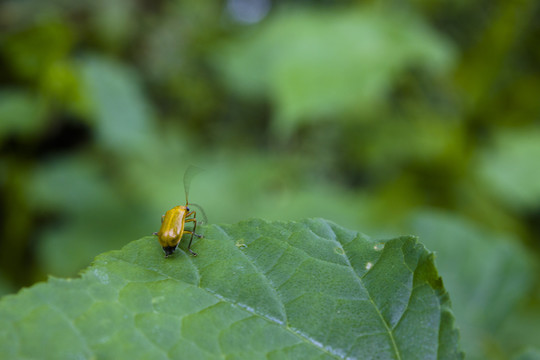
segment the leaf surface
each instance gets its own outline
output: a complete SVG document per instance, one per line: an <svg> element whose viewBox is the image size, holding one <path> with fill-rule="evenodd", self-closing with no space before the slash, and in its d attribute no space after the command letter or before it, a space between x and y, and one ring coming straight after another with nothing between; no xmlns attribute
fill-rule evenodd
<svg viewBox="0 0 540 360"><path fill-rule="evenodd" d="M9 358L165 358L210 359L220 358L321 359L453 359L462 357L447 294L434 266L433 255L413 237L402 237L380 242L321 219L310 219L299 222L269 222L254 220L223 226L212 225L204 228L205 237L193 245L199 257L190 257L180 249L170 258L166 259L155 237L146 237L129 244L121 250L101 254L79 279L51 279L0 301L0 352Z"/></svg>

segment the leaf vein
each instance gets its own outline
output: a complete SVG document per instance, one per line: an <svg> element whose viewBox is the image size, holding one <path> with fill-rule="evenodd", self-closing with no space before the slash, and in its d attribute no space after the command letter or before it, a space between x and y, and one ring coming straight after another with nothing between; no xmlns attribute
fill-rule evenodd
<svg viewBox="0 0 540 360"><path fill-rule="evenodd" d="M256 272L261 275L261 276L265 281L267 286L273 294L276 301L280 306L280 313L282 314L284 323L287 323L287 316L284 305L278 292L277 289L271 280L256 264L251 258L237 247L235 247L238 252L251 264ZM232 240L232 238L224 229L220 229L228 238ZM216 225L218 228L220 227Z"/></svg>
<svg viewBox="0 0 540 360"><path fill-rule="evenodd" d="M358 275L352 266L350 262L349 257L347 253L344 248L345 257L349 267L355 276L356 281L364 288L365 288L368 295L368 298L371 303L379 316L382 322L385 327L386 331L390 338L395 353L398 360L401 360L401 356L400 356L396 341L390 328L388 323L387 323L378 307L375 303L369 292L362 282L362 278L358 276ZM329 227L330 231L334 234L334 238L337 239L337 236L332 228L328 222L324 221L325 224ZM338 240L333 240L337 243L342 246L344 245ZM354 241L360 237L358 233L355 238L351 241Z"/></svg>

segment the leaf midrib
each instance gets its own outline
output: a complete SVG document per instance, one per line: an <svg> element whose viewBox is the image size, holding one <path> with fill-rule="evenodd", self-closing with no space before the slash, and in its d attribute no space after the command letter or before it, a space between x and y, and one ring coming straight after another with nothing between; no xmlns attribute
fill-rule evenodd
<svg viewBox="0 0 540 360"><path fill-rule="evenodd" d="M326 221L324 221L333 235L333 239L328 239L320 236L309 229L313 234L319 238L331 241L342 248L347 265L340 264L329 262L335 265L340 265L345 267L353 273L355 281L361 286L359 287L366 289L366 293L368 294L368 298L378 315L385 328L386 332L390 338L395 355L397 360L402 360L395 339L391 330L368 290L363 284L362 280L354 270L351 264L348 256L341 242L336 241L336 234ZM257 267L255 263L242 252L238 250L244 257L246 257L261 276L267 279L266 275ZM224 229L217 225L213 225L216 227L223 233L225 234L228 239L233 239ZM317 259L307 253L303 250L299 249L312 259L320 260L328 262L327 260ZM359 236L358 232L352 241L358 240ZM318 348L325 349L312 342L309 342ZM278 297L282 307L284 306L280 298ZM297 249L298 248L288 243L288 245ZM351 350L349 350L345 357L346 358ZM268 283L271 284L271 283L268 279ZM303 338L305 336L299 335ZM335 354L326 352L329 354Z"/></svg>
<svg viewBox="0 0 540 360"><path fill-rule="evenodd" d="M399 353L398 347L392 332L383 316L378 307L375 303L370 293L367 288L363 283L362 278L360 278L354 269L350 262L349 256L347 255L347 251L343 248L343 244L336 240L337 236L333 229L328 224L326 221L324 221L334 236L331 240L342 248L344 253L345 259L348 265L348 269L353 273L355 279L360 286L366 289L366 291L369 300L373 306L381 320L391 340L393 347L397 360L401 360L401 357ZM356 240L361 236L357 233L352 241ZM376 263L375 263L370 270L375 267ZM377 259L377 263L380 258ZM384 248L382 251L384 252Z"/></svg>

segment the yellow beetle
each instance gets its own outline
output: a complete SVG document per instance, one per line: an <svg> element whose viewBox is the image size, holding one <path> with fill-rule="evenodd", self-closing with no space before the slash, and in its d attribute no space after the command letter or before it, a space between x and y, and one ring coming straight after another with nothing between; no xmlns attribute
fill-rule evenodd
<svg viewBox="0 0 540 360"><path fill-rule="evenodd" d="M188 197L189 189L191 178L203 170L194 166L190 166L186 171L184 175L184 187L186 198L186 206L176 206L166 212L161 219L161 226L158 232L154 232L153 235L157 235L159 242L165 253L165 257L167 257L175 251L179 244L184 234L191 234L190 240L187 249L194 256L198 256L195 252L191 250L191 247L193 236L201 237L203 236L195 233L197 223L196 216L196 212L190 210L189 205L195 205L200 209L205 221L206 217L202 208L195 204L188 204ZM193 230L185 230L185 223L193 222Z"/></svg>

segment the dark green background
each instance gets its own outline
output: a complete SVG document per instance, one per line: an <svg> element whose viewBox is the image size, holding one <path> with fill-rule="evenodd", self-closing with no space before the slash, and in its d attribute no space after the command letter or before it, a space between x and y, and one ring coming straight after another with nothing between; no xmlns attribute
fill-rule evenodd
<svg viewBox="0 0 540 360"><path fill-rule="evenodd" d="M320 216L376 237L412 233L437 254L437 263L451 297L468 358L504 359L540 355L540 287L538 273L540 237L540 6L536 1L295 1L231 0L227 2L185 0L175 1L25 1L0 2L0 293L8 293L46 278L47 274L73 277L98 254L158 230L160 214L183 201L182 174L190 163L206 169L192 184L190 198L204 207L211 223L235 222L250 217L286 220Z"/></svg>

